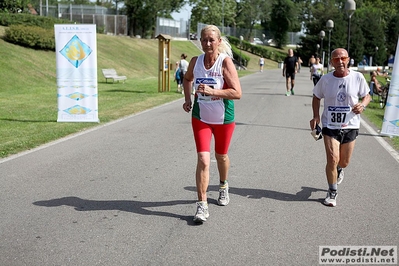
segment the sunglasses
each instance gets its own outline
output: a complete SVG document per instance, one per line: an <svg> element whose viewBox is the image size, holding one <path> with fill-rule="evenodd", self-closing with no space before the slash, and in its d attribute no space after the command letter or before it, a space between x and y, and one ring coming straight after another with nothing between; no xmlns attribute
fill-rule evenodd
<svg viewBox="0 0 399 266"><path fill-rule="evenodd" d="M333 57L331 60L335 63L339 63L341 61L345 61L350 58L346 56L341 56L343 57Z"/></svg>

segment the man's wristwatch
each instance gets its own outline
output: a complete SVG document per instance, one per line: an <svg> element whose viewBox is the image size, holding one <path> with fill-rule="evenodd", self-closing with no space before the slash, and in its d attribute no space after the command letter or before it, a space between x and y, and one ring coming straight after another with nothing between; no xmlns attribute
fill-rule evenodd
<svg viewBox="0 0 399 266"><path fill-rule="evenodd" d="M366 106L363 104L361 104L364 110L366 109Z"/></svg>

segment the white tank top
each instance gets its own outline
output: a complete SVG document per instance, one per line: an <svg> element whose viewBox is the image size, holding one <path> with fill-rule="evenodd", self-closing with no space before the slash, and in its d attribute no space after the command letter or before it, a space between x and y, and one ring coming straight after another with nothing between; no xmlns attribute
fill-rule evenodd
<svg viewBox="0 0 399 266"><path fill-rule="evenodd" d="M234 121L234 101L225 99L219 97L202 95L201 93L196 93L194 101L194 105L192 115L196 118L201 120L202 122L210 124L227 124ZM223 89L224 85L223 71L222 67L224 59L228 56L226 54L220 53L213 66L208 69L205 68L204 61L205 55L201 54L197 59L193 72L194 76L194 85L196 90L201 83L212 87L215 89Z"/></svg>

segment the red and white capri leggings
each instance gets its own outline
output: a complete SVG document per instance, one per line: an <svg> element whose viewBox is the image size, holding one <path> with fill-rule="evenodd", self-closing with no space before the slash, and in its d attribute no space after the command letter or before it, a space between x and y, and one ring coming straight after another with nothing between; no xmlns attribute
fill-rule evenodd
<svg viewBox="0 0 399 266"><path fill-rule="evenodd" d="M218 154L227 154L235 126L235 122L228 124L207 124L195 118L192 118L192 125L197 152L210 152L210 146L212 137L212 133L214 135L215 143L215 152Z"/></svg>

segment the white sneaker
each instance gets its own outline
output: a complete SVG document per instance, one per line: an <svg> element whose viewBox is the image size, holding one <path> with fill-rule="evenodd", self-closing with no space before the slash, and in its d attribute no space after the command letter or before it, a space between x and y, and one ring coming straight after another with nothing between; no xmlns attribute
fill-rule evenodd
<svg viewBox="0 0 399 266"><path fill-rule="evenodd" d="M206 221L209 216L209 213L208 206L207 202L198 202L196 203L197 209L196 213L194 216L193 221L197 223L201 223Z"/></svg>
<svg viewBox="0 0 399 266"><path fill-rule="evenodd" d="M337 170L338 172L337 184L341 184L344 178L344 171L342 167L340 170Z"/></svg>
<svg viewBox="0 0 399 266"><path fill-rule="evenodd" d="M227 182L224 186L220 186L219 189L219 197L217 201L220 206L226 206L229 202L229 191L228 193L229 187Z"/></svg>
<svg viewBox="0 0 399 266"><path fill-rule="evenodd" d="M324 201L323 204L327 206L335 207L336 205L336 200L337 194L335 191L334 193L330 190L329 191L328 189L327 196Z"/></svg>

